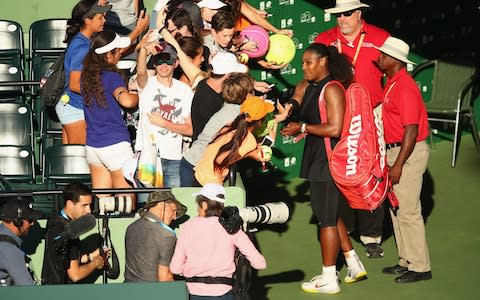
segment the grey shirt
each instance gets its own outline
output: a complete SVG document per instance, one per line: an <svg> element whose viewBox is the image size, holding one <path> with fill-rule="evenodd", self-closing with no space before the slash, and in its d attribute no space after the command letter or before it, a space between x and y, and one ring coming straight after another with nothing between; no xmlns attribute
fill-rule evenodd
<svg viewBox="0 0 480 300"><path fill-rule="evenodd" d="M125 262L125 282L136 281L158 282L158 265L169 266L177 240L174 231L154 215L146 211L145 215L128 226L125 238L126 255Z"/></svg>
<svg viewBox="0 0 480 300"><path fill-rule="evenodd" d="M33 285L35 284L30 274L27 269L25 261L25 253L21 249L14 245L8 242L4 241L0 241L0 278L10 277L13 281L13 285ZM0 234L9 236L12 238L20 245L22 241L21 239L2 224L0 224Z"/></svg>
<svg viewBox="0 0 480 300"><path fill-rule="evenodd" d="M212 116L205 126L203 130L199 135L197 139L192 144L190 148L185 152L184 157L191 165L195 166L202 156L205 150L208 145L220 130L226 125L230 123L239 115L240 111L240 105L236 104L225 103L221 109Z"/></svg>

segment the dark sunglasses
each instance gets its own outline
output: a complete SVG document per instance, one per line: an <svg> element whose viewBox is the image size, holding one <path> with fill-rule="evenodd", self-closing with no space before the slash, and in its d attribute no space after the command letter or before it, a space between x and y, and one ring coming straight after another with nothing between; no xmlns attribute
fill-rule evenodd
<svg viewBox="0 0 480 300"><path fill-rule="evenodd" d="M169 65L173 65L174 64L176 60L174 59L166 59L168 60L161 59L157 59L156 64L157 65L165 64Z"/></svg>
<svg viewBox="0 0 480 300"><path fill-rule="evenodd" d="M171 65L175 64L176 59L172 58L169 53L158 53L154 58L154 63L155 65L159 65L164 64Z"/></svg>
<svg viewBox="0 0 480 300"><path fill-rule="evenodd" d="M338 18L339 17L343 15L343 16L348 17L352 15L353 13L357 11L357 9L353 9L355 10L352 10L344 12L337 13L333 14L334 16Z"/></svg>

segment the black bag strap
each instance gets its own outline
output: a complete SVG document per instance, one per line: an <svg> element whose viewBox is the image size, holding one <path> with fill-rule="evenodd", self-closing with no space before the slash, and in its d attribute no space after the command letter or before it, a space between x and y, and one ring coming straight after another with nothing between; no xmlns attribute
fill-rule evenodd
<svg viewBox="0 0 480 300"><path fill-rule="evenodd" d="M12 244L18 248L21 249L21 248L18 242L10 236L2 234L0 234L0 242L6 242Z"/></svg>
<svg viewBox="0 0 480 300"><path fill-rule="evenodd" d="M193 276L195 277L191 277L185 278L186 282L206 283L207 284L224 284L228 285L233 286L233 278L227 277L216 277L206 276L202 277L198 276Z"/></svg>

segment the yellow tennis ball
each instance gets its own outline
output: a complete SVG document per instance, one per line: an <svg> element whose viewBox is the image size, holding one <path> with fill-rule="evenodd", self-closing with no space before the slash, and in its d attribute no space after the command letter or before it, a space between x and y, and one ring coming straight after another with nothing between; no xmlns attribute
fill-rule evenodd
<svg viewBox="0 0 480 300"><path fill-rule="evenodd" d="M238 56L239 61L243 64L247 64L249 60L249 56L245 53L239 53Z"/></svg>
<svg viewBox="0 0 480 300"><path fill-rule="evenodd" d="M265 57L266 61L276 64L286 64L291 62L295 55L296 51L295 44L291 38L286 35L280 34L274 34L270 36L270 44L269 49Z"/></svg>

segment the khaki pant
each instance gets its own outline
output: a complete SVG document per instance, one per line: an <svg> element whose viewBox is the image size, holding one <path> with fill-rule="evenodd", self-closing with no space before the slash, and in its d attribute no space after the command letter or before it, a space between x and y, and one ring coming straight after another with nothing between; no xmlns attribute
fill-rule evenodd
<svg viewBox="0 0 480 300"><path fill-rule="evenodd" d="M421 207L420 196L423 179L423 175L426 170L429 154L428 144L424 141L416 143L414 150L404 165L399 183L394 186L394 191L399 203L399 208L395 214L391 211L392 220L399 258L399 266L408 267L409 271L422 272L430 271L430 262L426 238L424 222L421 212ZM391 149L387 150L387 162L389 166L393 165L400 151L400 147L396 147Z"/></svg>

